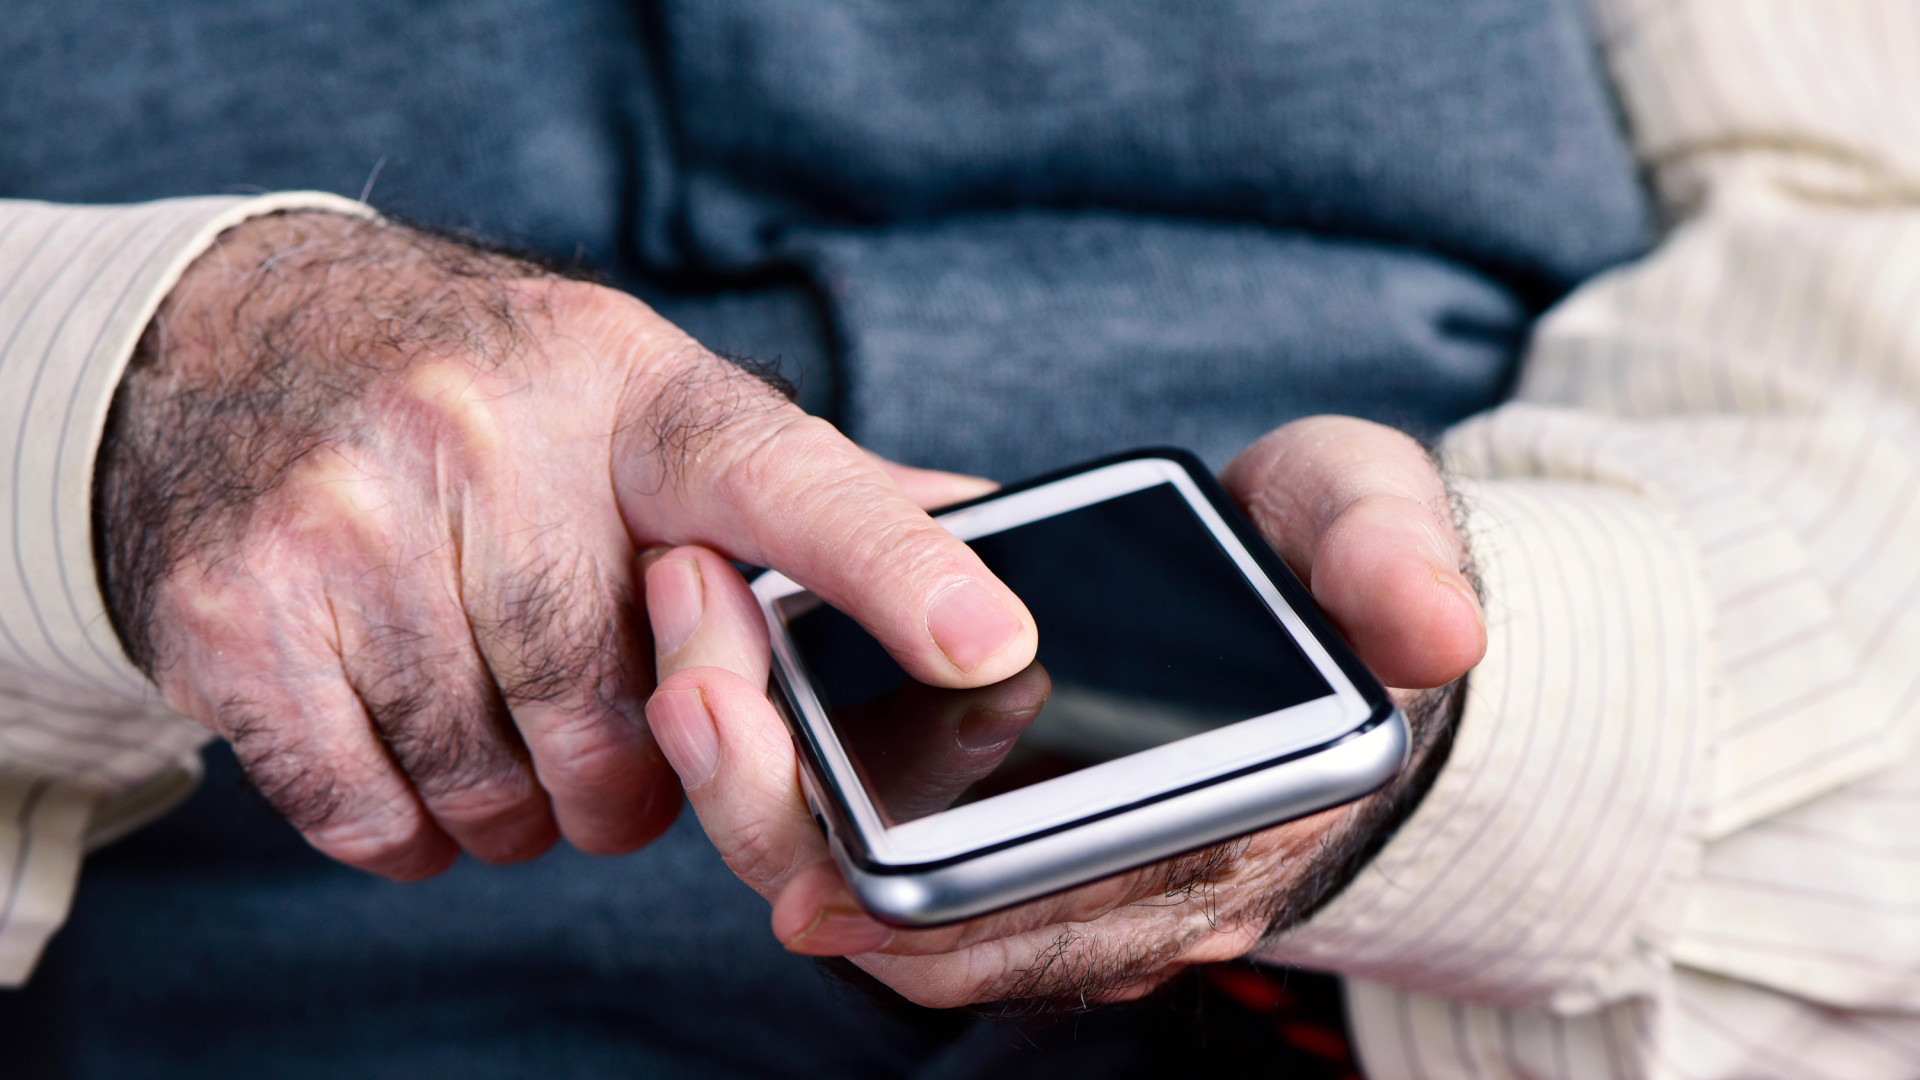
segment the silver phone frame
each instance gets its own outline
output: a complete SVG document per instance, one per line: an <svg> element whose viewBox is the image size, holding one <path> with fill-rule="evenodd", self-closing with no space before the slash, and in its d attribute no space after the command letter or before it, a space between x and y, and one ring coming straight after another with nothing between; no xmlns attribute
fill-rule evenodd
<svg viewBox="0 0 1920 1080"><path fill-rule="evenodd" d="M888 827L864 790L787 632L779 601L806 590L784 574L764 572L751 585L769 625L775 697L795 737L806 796L850 885L873 915L901 926L928 926L967 918L1344 803L1376 789L1397 772L1407 756L1407 725L1384 691L1313 609L1309 597L1189 454L1166 450L1138 452L1048 477L934 515L966 541L1165 483L1175 488L1326 681L1333 693L1306 703L901 825ZM1125 764L1117 794L1088 800L1084 773ZM1185 776L1142 788L1137 779L1166 774L1155 761L1184 757ZM1214 757L1190 744L1216 735ZM1080 801L1069 801L1073 777L1083 777ZM894 841L903 828L919 842Z"/></svg>

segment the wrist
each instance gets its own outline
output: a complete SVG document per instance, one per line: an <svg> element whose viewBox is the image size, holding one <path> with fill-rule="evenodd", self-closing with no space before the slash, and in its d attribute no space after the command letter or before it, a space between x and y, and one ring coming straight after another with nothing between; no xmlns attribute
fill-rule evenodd
<svg viewBox="0 0 1920 1080"><path fill-rule="evenodd" d="M1415 692L1396 692L1407 720L1412 740L1406 767L1386 787L1360 801L1328 829L1316 853L1288 884L1283 900L1271 918L1263 942L1269 942L1306 921L1337 897L1386 845L1427 795L1448 759L1463 711L1469 675L1444 686Z"/></svg>
<svg viewBox="0 0 1920 1080"><path fill-rule="evenodd" d="M547 271L529 261L473 248L398 225L322 211L298 211L254 217L227 230L188 267L149 322L114 395L93 473L93 522L96 574L112 625L130 659L151 678L158 658L152 622L160 584L185 558L223 550L296 462L357 432L349 412L365 391L425 352L467 349L504 356L518 334L512 284Z"/></svg>

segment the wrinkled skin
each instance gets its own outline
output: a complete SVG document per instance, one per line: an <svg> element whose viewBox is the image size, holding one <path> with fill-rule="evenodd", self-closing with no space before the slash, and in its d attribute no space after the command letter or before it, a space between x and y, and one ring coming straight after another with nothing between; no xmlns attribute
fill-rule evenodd
<svg viewBox="0 0 1920 1080"><path fill-rule="evenodd" d="M232 230L191 267L158 314L121 389L97 474L96 508L108 602L123 641L177 709L229 739L260 790L324 853L373 872L410 880L443 870L462 849L491 862L531 858L563 836L586 852L630 852L659 834L676 816L682 795L644 720L654 646L637 601L636 552L660 544L692 544L785 571L857 617L920 680L942 687L986 685L1022 670L1034 657L1033 621L1016 598L901 491L920 475L878 462L758 379L709 353L632 297L396 226L321 213L258 218Z"/></svg>
<svg viewBox="0 0 1920 1080"><path fill-rule="evenodd" d="M1329 854L1366 840L1370 804L1393 790L1269 829L1250 837L957 925L927 930L892 929L863 914L828 854L799 789L792 741L763 694L769 663L765 626L743 581L722 558L694 545L651 556L646 576L650 614L662 646L655 657L661 683L648 708L653 729L708 833L736 873L771 902L773 931L792 951L846 956L913 1001L937 1007L1014 999L1034 1009L1071 1008L1144 995L1187 965L1241 956L1288 915L1290 897L1325 887ZM1424 450L1403 435L1364 421L1323 416L1289 424L1252 446L1229 466L1222 480L1367 662L1414 713L1423 688L1443 687L1462 676L1484 653L1486 632L1445 488ZM947 494L930 483L920 498L936 504Z"/></svg>
<svg viewBox="0 0 1920 1080"><path fill-rule="evenodd" d="M1297 899L1322 889L1329 851L1354 845L1374 798L954 927L896 931L860 914L804 808L791 741L765 697L768 643L758 609L728 558L779 568L860 621L922 684L959 689L992 685L1027 670L1037 642L1031 616L973 555L919 509L977 495L990 484L878 461L624 295L406 229L316 213L260 218L232 230L187 272L154 321L120 390L96 477L96 526L108 607L128 651L181 711L231 740L248 774L317 848L348 863L404 880L434 874L464 850L492 862L531 857L563 837L589 852L633 851L669 825L685 791L728 865L772 902L772 931L795 952L848 956L913 1000L938 1006L1005 999L1074 1005L1141 995L1185 965L1244 954ZM1413 690L1450 684L1478 660L1485 638L1443 486L1418 445L1375 424L1324 417L1284 427L1240 456L1223 479L1368 662L1387 682ZM1016 724L1029 702L992 703Z"/></svg>

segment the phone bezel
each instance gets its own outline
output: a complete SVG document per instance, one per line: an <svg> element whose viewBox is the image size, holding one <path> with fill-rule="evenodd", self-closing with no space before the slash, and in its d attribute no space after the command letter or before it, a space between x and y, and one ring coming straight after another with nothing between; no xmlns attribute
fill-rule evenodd
<svg viewBox="0 0 1920 1080"><path fill-rule="evenodd" d="M814 684L785 629L780 601L805 589L776 571L762 573L752 584L770 626L775 678L790 723L808 759L810 799L845 856L870 875L919 873L1035 841L1311 755L1368 730L1394 713L1389 697L1319 614L1304 588L1239 513L1201 464L1185 451L1157 449L1125 454L1055 473L938 511L934 518L968 541L1163 483L1172 484L1255 593L1284 627L1333 692L1324 697L951 810L889 827L869 797L829 720Z"/></svg>

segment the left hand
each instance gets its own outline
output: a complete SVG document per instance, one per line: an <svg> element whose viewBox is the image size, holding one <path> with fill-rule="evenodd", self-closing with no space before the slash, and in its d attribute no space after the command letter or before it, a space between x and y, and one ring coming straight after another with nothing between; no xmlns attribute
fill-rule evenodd
<svg viewBox="0 0 1920 1080"><path fill-rule="evenodd" d="M1362 842L1341 828L1366 800L1279 825L1242 840L1168 860L967 922L924 931L891 928L864 914L837 870L801 795L791 734L765 697L769 658L764 622L747 585L724 559L690 545L649 557L645 593L655 625L697 626L676 651L656 657L661 684L647 707L650 724L708 834L736 874L773 903L772 931L792 952L846 956L913 1001L936 1008L1010 999L1075 1007L1142 996L1188 965L1230 959L1253 949L1329 843ZM1478 662L1486 641L1478 604L1460 569L1465 556L1439 476L1418 444L1391 429L1348 418L1322 416L1282 427L1242 454L1223 474L1226 485L1371 667L1388 683L1415 689L1447 685ZM979 493L981 482L889 466L889 473L924 507Z"/></svg>
<svg viewBox="0 0 1920 1080"><path fill-rule="evenodd" d="M343 862L405 881L440 873L463 851L490 862L530 859L564 836L581 851L631 852L659 835L681 811L680 791L641 714L653 678L633 584L637 549L693 542L787 572L855 618L918 680L953 689L994 684L1031 663L1036 633L1021 603L962 542L930 520L868 454L755 377L708 351L633 297L393 223L305 211L253 218L223 233L172 288L117 392L99 459L95 521L101 588L126 651L180 712L228 739L251 781L316 848Z"/></svg>

